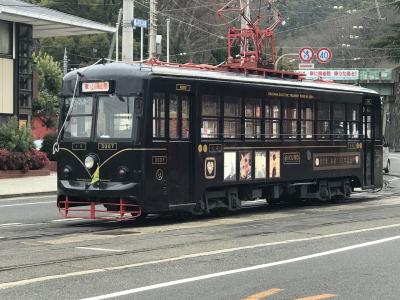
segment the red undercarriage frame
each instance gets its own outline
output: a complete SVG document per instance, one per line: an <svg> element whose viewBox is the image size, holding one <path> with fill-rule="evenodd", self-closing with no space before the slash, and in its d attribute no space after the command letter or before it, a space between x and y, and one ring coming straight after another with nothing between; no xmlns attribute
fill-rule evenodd
<svg viewBox="0 0 400 300"><path fill-rule="evenodd" d="M83 201L70 201L68 196L66 196L65 200L58 203L59 207L59 211L64 218L78 218L94 220L112 220L119 221L130 220L138 218L142 215L141 207L137 205L133 204L129 204L123 199L121 197L118 203L105 202Z"/></svg>

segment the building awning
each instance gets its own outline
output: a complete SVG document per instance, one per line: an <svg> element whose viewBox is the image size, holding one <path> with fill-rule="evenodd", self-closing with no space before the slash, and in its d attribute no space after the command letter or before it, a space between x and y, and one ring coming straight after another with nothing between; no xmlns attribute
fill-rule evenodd
<svg viewBox="0 0 400 300"><path fill-rule="evenodd" d="M115 33L115 28L103 24L50 9L17 0L0 0L0 20L29 24L33 26L33 38L39 38L61 36L79 35L105 33Z"/></svg>

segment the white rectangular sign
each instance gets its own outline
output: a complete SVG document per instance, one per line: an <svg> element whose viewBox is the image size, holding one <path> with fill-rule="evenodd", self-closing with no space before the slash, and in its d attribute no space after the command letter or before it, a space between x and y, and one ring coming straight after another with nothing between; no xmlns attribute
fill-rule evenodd
<svg viewBox="0 0 400 300"><path fill-rule="evenodd" d="M342 81L346 81L359 80L360 76L359 74L359 70L337 69L326 70L322 70L316 69L318 70L297 70L296 72L305 74L307 80L315 80L320 79L327 80Z"/></svg>
<svg viewBox="0 0 400 300"><path fill-rule="evenodd" d="M147 26L147 20L139 19L133 19L132 22L131 21L133 27L138 27L145 28L146 30Z"/></svg>
<svg viewBox="0 0 400 300"><path fill-rule="evenodd" d="M299 69L302 70L306 70L304 69L309 70L314 69L314 64L312 63L303 63L299 64Z"/></svg>

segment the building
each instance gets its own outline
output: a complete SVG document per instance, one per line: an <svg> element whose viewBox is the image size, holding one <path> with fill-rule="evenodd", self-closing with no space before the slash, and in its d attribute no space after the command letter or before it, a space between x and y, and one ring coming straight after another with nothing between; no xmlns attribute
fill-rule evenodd
<svg viewBox="0 0 400 300"><path fill-rule="evenodd" d="M17 116L21 123L30 124L32 113L33 83L32 60L32 53L33 39L38 38L105 33L115 33L115 28L102 24L21 1L17 0L0 0L0 124L6 120L11 116Z"/></svg>

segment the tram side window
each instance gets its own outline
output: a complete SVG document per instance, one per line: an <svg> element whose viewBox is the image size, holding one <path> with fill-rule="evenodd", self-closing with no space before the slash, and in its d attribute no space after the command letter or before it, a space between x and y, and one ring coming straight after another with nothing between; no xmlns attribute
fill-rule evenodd
<svg viewBox="0 0 400 300"><path fill-rule="evenodd" d="M178 105L179 99L178 95L170 95L169 100L169 136L171 139L175 139L179 138L178 117Z"/></svg>
<svg viewBox="0 0 400 300"><path fill-rule="evenodd" d="M220 109L220 97L213 95L202 95L202 120L201 137L204 138L214 138L214 139L219 137L219 131Z"/></svg>
<svg viewBox="0 0 400 300"><path fill-rule="evenodd" d="M241 111L242 113L241 106L241 98L239 97L228 96L224 98L224 138L229 139L241 139Z"/></svg>
<svg viewBox="0 0 400 300"><path fill-rule="evenodd" d="M190 127L190 105L188 96L182 96L181 101L181 135L182 139L189 139Z"/></svg>
<svg viewBox="0 0 400 300"><path fill-rule="evenodd" d="M359 137L359 106L356 104L348 104L347 107L347 134L350 139L358 139Z"/></svg>
<svg viewBox="0 0 400 300"><path fill-rule="evenodd" d="M189 100L188 96L183 95L181 96L175 94L171 94L169 98L169 137L172 139L189 139L189 125L190 119Z"/></svg>
<svg viewBox="0 0 400 300"><path fill-rule="evenodd" d="M162 93L155 93L153 96L153 138L158 139L164 139L165 137L165 95Z"/></svg>
<svg viewBox="0 0 400 300"><path fill-rule="evenodd" d="M317 103L318 108L317 117L318 118L317 125L317 138L320 139L328 139L330 138L331 130L331 107L330 103L318 102L320 103Z"/></svg>
<svg viewBox="0 0 400 300"><path fill-rule="evenodd" d="M333 135L334 139L344 139L345 137L345 121L346 113L345 104L333 104Z"/></svg>
<svg viewBox="0 0 400 300"><path fill-rule="evenodd" d="M261 111L262 103L261 105L262 99L250 98L246 99L245 108L245 138L248 139L260 139L261 137L261 117L262 119Z"/></svg>
<svg viewBox="0 0 400 300"><path fill-rule="evenodd" d="M280 104L279 100L275 99L268 100L265 106L265 135L267 139L275 139L279 138L280 134L280 125L281 111Z"/></svg>
<svg viewBox="0 0 400 300"><path fill-rule="evenodd" d="M301 138L304 139L312 139L314 136L314 104L311 102L302 102L301 105Z"/></svg>
<svg viewBox="0 0 400 300"><path fill-rule="evenodd" d="M287 100L283 102L283 137L286 139L293 139L297 138L297 129L298 109L298 105L297 101L291 100Z"/></svg>

